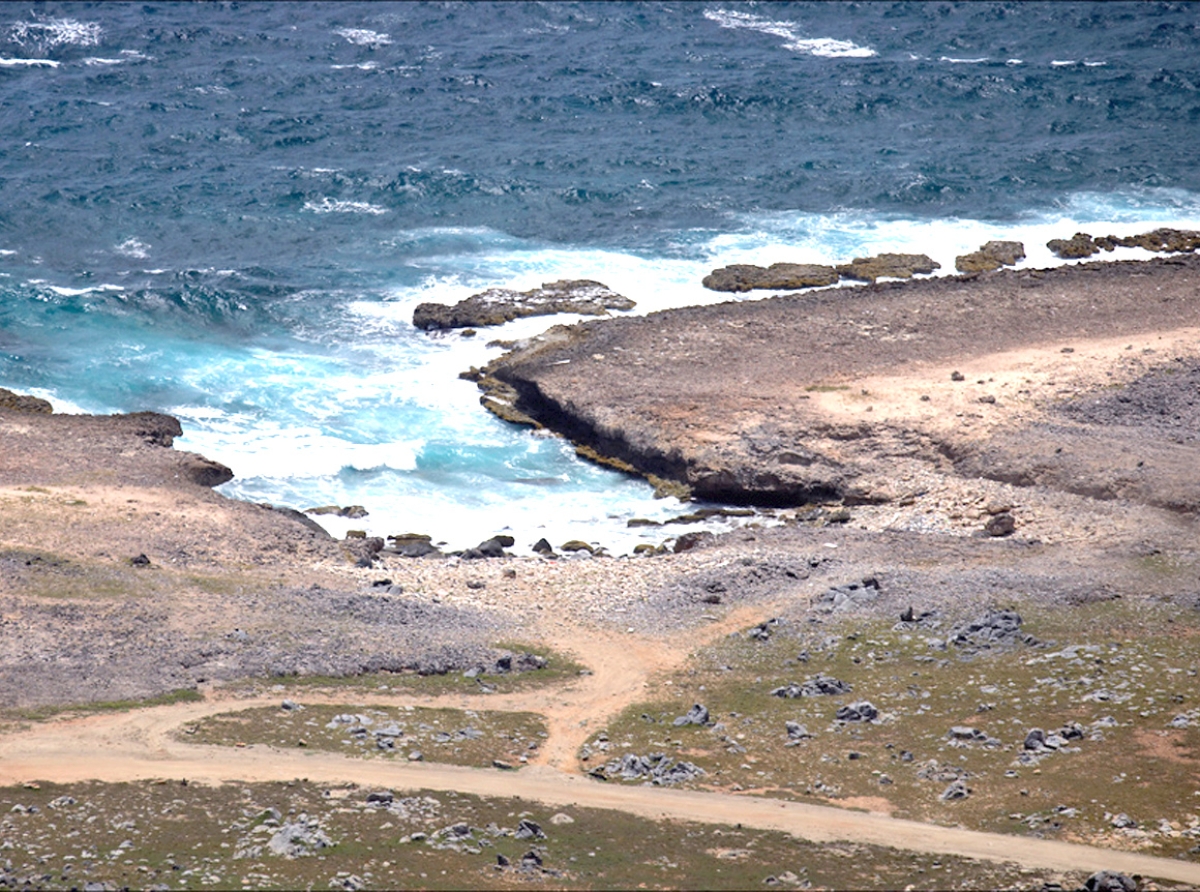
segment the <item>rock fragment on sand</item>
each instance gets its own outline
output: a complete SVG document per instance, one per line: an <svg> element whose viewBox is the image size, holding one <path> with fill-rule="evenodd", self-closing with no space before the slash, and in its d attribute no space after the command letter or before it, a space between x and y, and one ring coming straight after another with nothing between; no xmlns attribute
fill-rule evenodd
<svg viewBox="0 0 1200 892"><path fill-rule="evenodd" d="M994 537L1003 537L1011 535L1015 529L1015 519L1011 513L1005 512L1001 512L990 517L986 522L984 528L988 535Z"/></svg>

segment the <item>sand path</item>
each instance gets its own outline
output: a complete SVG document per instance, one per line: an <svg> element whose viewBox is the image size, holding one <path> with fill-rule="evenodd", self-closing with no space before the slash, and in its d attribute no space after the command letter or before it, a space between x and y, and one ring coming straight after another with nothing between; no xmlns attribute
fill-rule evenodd
<svg viewBox="0 0 1200 892"><path fill-rule="evenodd" d="M726 793L675 790L598 782L575 771L574 753L589 733L588 724L611 715L640 696L654 674L687 658L682 649L666 647L660 639L560 627L550 642L587 662L594 671L559 688L505 694L428 697L366 692L304 695L305 702L372 706L420 705L531 711L548 715L550 736L534 763L515 771L384 760L362 760L331 753L290 751L263 746L241 748L193 745L175 738L174 730L204 717L234 709L278 705L279 696L242 699L213 696L204 701L42 723L6 736L0 746L0 786L36 780L69 783L91 780L118 782L174 778L209 784L285 781L300 777L318 783L354 783L373 788L447 790L489 797L518 797L554 807L609 808L652 820L673 819L778 830L812 842L848 841L937 854L1014 863L1030 868L1090 872L1103 868L1200 886L1200 865L1140 854L921 823L876 813ZM763 614L764 605L733 612L704 631L710 640Z"/></svg>

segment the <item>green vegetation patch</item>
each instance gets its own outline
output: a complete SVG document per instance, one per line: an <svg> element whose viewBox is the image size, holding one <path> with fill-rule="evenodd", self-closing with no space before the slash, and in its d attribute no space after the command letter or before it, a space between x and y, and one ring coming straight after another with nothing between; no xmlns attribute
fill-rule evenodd
<svg viewBox="0 0 1200 892"><path fill-rule="evenodd" d="M416 707L356 707L301 704L288 700L280 707L254 708L211 716L185 728L179 738L193 743L244 746L259 744L285 748L303 747L368 757L415 759L470 766L492 766L497 760L516 767L537 749L547 734L543 718L531 713Z"/></svg>
<svg viewBox="0 0 1200 892"><path fill-rule="evenodd" d="M489 889L534 888L595 889L902 888L908 884L949 889L1036 888L1048 881L1078 888L1084 876L1025 870L952 857L917 855L874 846L805 843L782 833L679 822L653 822L618 812L574 807L559 810L514 799L493 799L433 791L402 792L345 786L330 788L302 781L202 787L175 780L129 784L74 784L0 789L0 836L6 846L0 864L0 886L63 890L107 883L108 888L210 889Z"/></svg>
<svg viewBox="0 0 1200 892"><path fill-rule="evenodd" d="M310 690L355 690L412 692L432 696L451 694L485 694L525 691L563 683L586 671L582 664L566 656L539 645L530 645L517 642L503 642L496 645L498 658L506 654L514 658L514 669L499 673L495 667L479 667L442 674L421 675L416 672L379 672L339 677L318 675L273 677L269 679L249 679L229 683L225 689L250 696L274 693L300 693ZM545 661L541 668L522 668L521 656L527 654ZM535 665L537 661L526 661L525 666Z"/></svg>
<svg viewBox="0 0 1200 892"><path fill-rule="evenodd" d="M11 720L24 721L40 721L66 714L75 715L128 711L136 709L170 705L178 703L203 701L204 697L199 691L193 688L184 688L145 698L108 701L100 701L89 703L16 708L0 710L0 717Z"/></svg>
<svg viewBox="0 0 1200 892"><path fill-rule="evenodd" d="M739 791L888 812L898 817L982 830L1077 841L1189 859L1200 859L1200 615L1168 605L1135 605L1113 600L1051 612L1028 610L1017 632L992 642L979 633L955 643L965 623L931 616L893 623L832 616L820 623L768 624L732 636L695 656L686 670L660 680L654 697L630 707L587 741L580 753L581 767L611 781ZM704 724L686 721L696 703L708 710ZM871 721L853 719L873 710Z"/></svg>

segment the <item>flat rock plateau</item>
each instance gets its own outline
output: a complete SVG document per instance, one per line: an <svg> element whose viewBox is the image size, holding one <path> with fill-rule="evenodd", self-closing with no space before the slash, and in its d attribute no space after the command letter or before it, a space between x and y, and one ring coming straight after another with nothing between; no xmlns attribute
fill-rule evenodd
<svg viewBox="0 0 1200 892"><path fill-rule="evenodd" d="M412 755L386 770L392 788L448 790L781 830L811 840L833 839L1024 865L1027 872L1003 883L1077 882L1100 867L1196 886L1194 788L1200 756L1197 668L1184 649L1145 697L1113 719L1115 681L1095 667L1152 640L1147 662L1200 631L1200 256L1173 257L863 285L553 327L478 372L485 404L504 417L546 427L576 443L582 454L708 502L756 509L741 527L716 537L664 526L664 548L649 556L404 557L366 539L334 540L297 512L232 501L212 491L230 470L172 447L179 423L154 413L106 417L51 415L29 400L0 399L0 710L0 784L126 782L184 774L205 781L267 782L304 775L318 782L375 783L345 751L299 761L294 751L190 743L172 734L247 704L278 709L283 686L326 677L321 703L526 711L540 716L546 731L518 762L440 772ZM525 647L580 668L548 687L494 692L494 670ZM820 702L827 686L839 710L758 740L752 692L774 686L763 710ZM1021 675L1043 658L1079 659L1096 647L1089 680ZM686 762L615 746L651 727L658 710L681 717L652 740ZM194 699L89 716L88 703L149 698L184 689ZM401 679L461 680L450 693L402 691ZM1093 765L1082 774L1114 776L1113 787L1081 793L1079 771L1054 765ZM946 760L986 759L1004 747L1012 763L948 770ZM1114 740L1124 747L1102 764L1085 762ZM737 681L745 690L719 707L717 693ZM618 789L621 772L656 784ZM845 686L820 680L819 667L843 673ZM933 776L947 791L922 799ZM1063 691L1058 707L1032 693ZM567 866L558 881L588 885ZM0 880L24 875L0 861ZM493 873L456 874L468 886ZM870 869L842 882L872 883ZM693 789L694 801L658 783ZM288 876L326 886L324 875Z"/></svg>

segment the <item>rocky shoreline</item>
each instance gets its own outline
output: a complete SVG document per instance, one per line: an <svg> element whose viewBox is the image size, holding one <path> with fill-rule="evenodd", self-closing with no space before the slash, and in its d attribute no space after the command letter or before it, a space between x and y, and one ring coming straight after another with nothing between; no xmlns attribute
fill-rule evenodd
<svg viewBox="0 0 1200 892"><path fill-rule="evenodd" d="M663 545L640 549L653 557L610 558L587 542L539 543L532 558L511 557L512 538L497 537L456 555L444 554L419 532L334 540L298 511L231 501L212 491L231 471L171 447L179 422L153 413L105 417L55 415L13 394L0 401L0 590L7 633L0 648L0 686L6 706L136 696L252 675L449 670L496 660L492 648L585 578L592 593L555 609L579 623L615 623L649 630L687 627L706 613L776 592L813 571L775 574L812 559L814 537L841 545L844 567L907 572L908 561L944 548L970 555L987 540L1015 543L1013 555L1085 542L1128 561L1185 548L1200 498L1198 477L1200 257L1172 257L1039 271L1005 271L788 296L551 328L478 373L487 403L509 418L541 424L575 441L583 455L649 478L663 488L730 505L764 507L776 529L765 530L750 508L724 508L747 528L722 537L685 526L705 511L663 528ZM1056 550L1037 562L1058 581L1033 586L1073 598L1080 565ZM1126 589L1111 569L1088 572L1088 591ZM745 558L750 574L715 569Z"/></svg>
<svg viewBox="0 0 1200 892"><path fill-rule="evenodd" d="M835 500L850 504L891 502L904 495L888 483L896 456L936 466L949 461L965 477L985 477L1023 485L1040 482L1103 498L1122 496L1190 511L1200 504L1194 481L1185 469L1196 464L1193 441L1142 435L1148 424L1168 418L1181 432L1196 421L1188 383L1195 374L1195 356L1163 356L1156 372L1154 346L1103 359L1092 377L1096 388L1146 375L1140 400L1098 402L1082 386L1065 393L1048 378L998 383L988 364L999 370L1006 356L1025 349L1059 354L1058 366L1084 364L1071 344L1123 337L1130 339L1200 326L1200 258L1188 256L1030 271L1002 271L914 282L878 284L852 290L820 291L551 329L490 364L480 375L485 405L509 419L536 422L574 441L586 454L654 479L673 481L698 497L725 503L776 507ZM917 406L889 406L863 382L929 373ZM950 366L971 362L983 369L971 380ZM1094 412L1065 402L1066 396L1092 401ZM1132 463L1120 458L1131 450L1139 454Z"/></svg>

